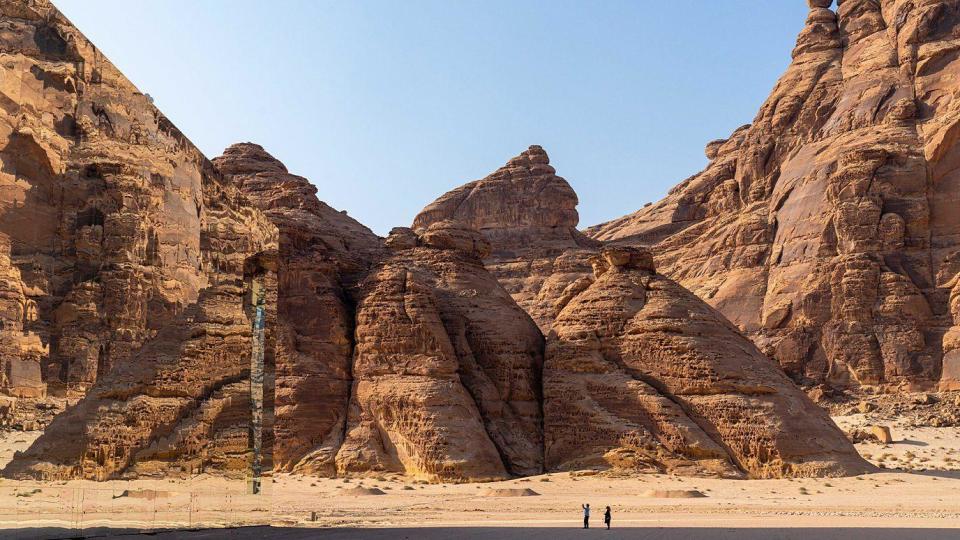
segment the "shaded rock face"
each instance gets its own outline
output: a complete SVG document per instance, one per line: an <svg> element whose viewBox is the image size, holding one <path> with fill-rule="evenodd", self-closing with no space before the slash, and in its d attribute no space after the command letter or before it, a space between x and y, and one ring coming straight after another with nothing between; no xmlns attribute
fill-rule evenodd
<svg viewBox="0 0 960 540"><path fill-rule="evenodd" d="M854 474L870 469L826 414L803 394L783 372L715 310L668 278L655 274L651 253L632 247L607 247L594 261L598 279L562 309L547 340L544 374L544 414L545 462L548 469L561 470L603 465L641 471L765 478Z"/></svg>
<svg viewBox="0 0 960 540"><path fill-rule="evenodd" d="M437 222L418 235L407 229L396 229L387 240L393 253L372 271L363 284L357 314L352 390L346 439L336 458L339 472L393 471L430 479L487 480L542 472L540 373L542 368L543 338L533 322L483 267L481 257L489 252L489 245L480 234L451 222Z"/></svg>
<svg viewBox="0 0 960 540"><path fill-rule="evenodd" d="M317 189L304 178L289 174L285 166L257 145L247 143L234 145L213 161L218 170L279 228L278 291L276 341L276 405L274 423L276 438L273 457L276 469L321 474L334 474L334 458L343 438L351 381L351 358L353 351L353 310L350 296L353 282L380 256L382 240L353 219L319 201L316 196Z"/></svg>
<svg viewBox="0 0 960 540"><path fill-rule="evenodd" d="M545 151L540 146L531 146L528 150L513 158L504 166L485 178L464 185L445 194L425 208L414 220L413 227L419 231L434 223L448 220L457 222L482 233L492 246L491 253L484 257L484 263L513 297L534 319L543 331L547 332L564 299L569 298L582 284L577 281L591 275L588 258L599 244L587 238L576 229L579 219L576 209L578 198L566 180L556 175Z"/></svg>
<svg viewBox="0 0 960 540"><path fill-rule="evenodd" d="M19 270L11 264L9 239L6 235L0 234L0 386L6 394L16 397L43 397L46 392L46 386L41 375L42 361L48 356L48 348L36 334L24 330L24 326L34 321L37 315L37 307L35 301L27 298Z"/></svg>
<svg viewBox="0 0 960 540"><path fill-rule="evenodd" d="M834 12L814 2L788 68L752 124L736 130L729 139L708 144L709 167L672 190L666 199L634 214L588 229L587 234L600 241L653 246L660 270L710 303L752 338L762 351L777 359L796 381L845 387L867 385L891 388L932 388L957 370L958 269L960 223L954 210L960 195L959 101L955 96L955 79L960 70L960 50L957 45L960 10L955 1L847 0Z"/></svg>
<svg viewBox="0 0 960 540"><path fill-rule="evenodd" d="M55 420L29 450L15 458L3 474L49 478L107 478L125 474L211 469L249 470L251 415L251 285L255 280L269 302L276 285L270 260L277 243L277 229L219 176L202 154L47 1L0 1L0 73L0 271L6 279L0 289L0 339L7 376L1 389L8 393L23 393L22 379L40 375L50 390L86 397ZM20 350L8 357L12 335ZM271 362L272 347L266 346L264 362Z"/></svg>

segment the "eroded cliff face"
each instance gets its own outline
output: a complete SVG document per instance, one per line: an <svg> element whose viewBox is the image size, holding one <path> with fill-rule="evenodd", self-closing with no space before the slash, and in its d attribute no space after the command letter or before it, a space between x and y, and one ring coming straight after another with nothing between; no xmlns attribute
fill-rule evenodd
<svg viewBox="0 0 960 540"><path fill-rule="evenodd" d="M259 467L323 475L395 472L429 480L490 480L595 464L696 474L767 476L858 473L865 469L842 434L725 320L676 284L655 274L648 252L608 249L595 259L599 244L577 233L576 196L539 147L532 147L490 176L447 194L418 215L413 229L395 229L384 242L360 224L316 199L316 189L255 144L236 144L211 164L46 1L0 1L0 142L0 347L4 394L38 395L47 389L81 398L3 471L6 476L57 479L186 474L205 471L248 475Z"/></svg>
<svg viewBox="0 0 960 540"><path fill-rule="evenodd" d="M601 465L637 471L767 478L856 474L870 469L825 412L811 402L783 372L715 310L671 280L655 273L652 254L645 250L627 247L606 247L594 261L597 280L562 309L547 340L544 374L544 423L546 467L562 470Z"/></svg>
<svg viewBox="0 0 960 540"><path fill-rule="evenodd" d="M422 230L434 223L448 220L461 223L482 233L492 246L491 253L483 260L486 266L520 305L533 317L543 332L547 333L562 304L585 285L584 279L592 274L588 258L599 244L578 232L577 196L566 180L556 175L545 151L540 146L532 146L486 178L469 183L445 194L429 205L417 215L413 223L414 230Z"/></svg>
<svg viewBox="0 0 960 540"><path fill-rule="evenodd" d="M278 470L334 475L336 453L342 443L351 384L354 318L352 295L357 281L383 254L382 240L367 228L317 199L317 189L304 178L290 174L284 165L256 144L235 144L212 162L259 209L279 228L278 294L276 340L276 392L274 464Z"/></svg>
<svg viewBox="0 0 960 540"><path fill-rule="evenodd" d="M478 233L451 222L437 222L418 235L407 229L395 229L386 241L393 253L365 279L357 311L356 342L353 370L354 380L346 439L336 458L339 472L392 471L432 480L489 480L542 472L542 448L540 378L542 366L543 339L535 324L484 268L480 259L489 253L489 243Z"/></svg>
<svg viewBox="0 0 960 540"><path fill-rule="evenodd" d="M165 473L206 469L250 470L252 293L259 288L268 303L275 294L274 257L278 230L232 186L225 184L204 156L46 0L0 1L0 238L0 270L5 278L0 303L4 325L0 342L6 354L11 337L21 345L19 355L4 356L4 363L40 376L50 390L85 397L57 418L27 452L16 457L3 473L14 476L103 479L129 473ZM18 377L7 377L2 390L17 393ZM272 346L267 345L264 362L271 363Z"/></svg>
<svg viewBox="0 0 960 540"><path fill-rule="evenodd" d="M195 302L207 279L201 264L200 236L204 201L201 187L207 173L202 155L73 27L47 2L5 1L0 6L5 31L0 36L0 100L4 111L0 118L0 231L9 238L11 263L19 270L27 298L37 307L34 320L25 321L25 329L39 335L50 348L40 367L50 386L64 386L80 394L114 366L127 362L139 347L188 304Z"/></svg>
<svg viewBox="0 0 960 540"><path fill-rule="evenodd" d="M28 299L19 269L11 264L9 238L0 232L0 388L13 397L44 397L47 384L43 381L40 366L48 354L48 348L36 334L24 330L24 326L34 321L37 315L37 307L35 301Z"/></svg>
<svg viewBox="0 0 960 540"><path fill-rule="evenodd" d="M956 97L956 79L960 66L960 4L951 0L844 0L835 13L826 1L811 2L810 14L793 53L793 61L752 124L736 130L729 139L708 144L709 167L673 189L666 199L634 214L587 230L588 235L600 241L653 246L660 270L716 307L801 383L923 389L955 387L958 370L958 269L960 222L954 209L960 197L960 101Z"/></svg>

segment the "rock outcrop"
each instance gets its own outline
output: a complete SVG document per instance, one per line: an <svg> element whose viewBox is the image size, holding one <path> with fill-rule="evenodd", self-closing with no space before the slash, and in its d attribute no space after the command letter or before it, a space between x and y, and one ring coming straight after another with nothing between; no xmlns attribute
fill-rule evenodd
<svg viewBox="0 0 960 540"><path fill-rule="evenodd" d="M386 241L393 253L365 279L357 311L356 340L349 418L346 439L336 458L339 472L392 471L429 479L488 480L542 472L542 448L540 378L542 366L543 338L534 323L484 268L480 258L489 254L490 246L480 234L453 222L437 222L418 235L407 229L395 229Z"/></svg>
<svg viewBox="0 0 960 540"><path fill-rule="evenodd" d="M783 372L713 308L669 279L655 273L652 254L645 250L627 247L607 247L594 261L598 279L563 308L547 341L544 375L545 465L553 471L601 465L640 471L764 478L841 475L870 470L828 415L805 396Z"/></svg>
<svg viewBox="0 0 960 540"><path fill-rule="evenodd" d="M0 232L6 240L0 246L0 270L6 278L2 294L4 363L40 375L51 390L85 397L55 420L28 451L15 457L3 474L49 478L109 478L124 474L214 469L251 471L255 402L270 396L254 395L251 376L256 297L269 304L276 288L272 258L277 246L277 229L233 187L222 182L209 161L77 30L46 0L0 0L0 163ZM10 334L20 342L20 356L6 357ZM17 393L17 378L8 377L3 391ZM264 341L264 368L271 363L272 347ZM268 455L270 428L258 439Z"/></svg>
<svg viewBox="0 0 960 540"><path fill-rule="evenodd" d="M486 178L469 183L443 195L417 214L412 227L418 231L440 221L454 221L481 232L492 246L492 251L484 260L485 264L517 302L531 315L546 334L562 304L585 285L584 279L592 274L588 260L599 244L578 232L577 196L565 179L557 176L545 151L540 146L532 146Z"/></svg>
<svg viewBox="0 0 960 540"><path fill-rule="evenodd" d="M365 227L317 199L317 189L304 178L289 174L285 166L256 144L235 144L213 161L218 170L279 228L278 291L276 341L276 395L274 425L276 437L273 458L277 470L333 475L335 471L334 457L342 442L352 378L353 330L352 290L356 282L382 254L382 240Z"/></svg>
<svg viewBox="0 0 960 540"><path fill-rule="evenodd" d="M730 138L707 145L708 168L674 188L664 200L632 215L588 229L588 235L600 241L652 246L661 271L715 306L802 384L827 383L835 387L934 388L942 378L958 372L960 223L954 210L960 195L960 105L954 82L960 70L960 8L954 1L844 0L835 12L814 1L789 67L751 125L736 130Z"/></svg>
<svg viewBox="0 0 960 540"><path fill-rule="evenodd" d="M626 248L606 249L577 232L576 196L536 146L493 174L442 197L415 219L415 229L396 228L386 240L316 199L316 188L254 144L234 145L212 164L46 0L0 0L0 317L0 392L33 398L47 390L77 399L26 452L18 454L2 473L7 476L57 479L189 474L207 471L256 477L268 468L323 475L393 472L430 480L490 480L598 464L628 469L761 477L857 473L866 469L840 431L725 319L673 282L654 273L650 253ZM830 285L866 290L874 261L858 250ZM907 283L883 274L880 278L894 298L883 315L920 310ZM879 218L890 245L914 224L884 216ZM839 235L837 246L870 246L866 239ZM850 318L862 313L843 305Z"/></svg>

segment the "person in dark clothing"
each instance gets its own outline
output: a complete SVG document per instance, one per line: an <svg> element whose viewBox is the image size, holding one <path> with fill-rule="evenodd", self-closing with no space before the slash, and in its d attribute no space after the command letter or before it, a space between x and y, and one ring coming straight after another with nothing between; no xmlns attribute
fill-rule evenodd
<svg viewBox="0 0 960 540"><path fill-rule="evenodd" d="M582 505L583 510L584 522L584 529L588 529L589 527L590 510L590 506L588 502L587 504Z"/></svg>
<svg viewBox="0 0 960 540"><path fill-rule="evenodd" d="M605 511L604 518L604 522L606 526L607 530L610 530L611 520L611 507L607 506Z"/></svg>

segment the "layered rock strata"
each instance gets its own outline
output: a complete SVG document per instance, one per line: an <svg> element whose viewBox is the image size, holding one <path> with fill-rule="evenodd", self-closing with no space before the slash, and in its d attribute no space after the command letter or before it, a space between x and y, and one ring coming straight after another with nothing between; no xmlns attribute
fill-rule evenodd
<svg viewBox="0 0 960 540"><path fill-rule="evenodd" d="M542 472L542 453L540 377L542 366L543 338L533 322L484 268L481 259L489 253L489 244L480 234L450 222L438 222L418 235L407 229L395 229L386 241L393 253L365 279L357 311L353 382L346 439L336 458L339 472L392 471L429 479L488 480Z"/></svg>
<svg viewBox="0 0 960 540"><path fill-rule="evenodd" d="M544 413L545 463L549 470L565 470L601 465L641 471L762 478L841 475L864 472L870 469L825 412L811 402L782 371L715 310L671 280L655 273L652 255L647 250L625 247L608 247L594 261L597 279L561 311L547 340L544 374Z"/></svg>
<svg viewBox="0 0 960 540"><path fill-rule="evenodd" d="M532 147L492 175L445 195L416 218L415 229L397 229L383 242L363 226L317 200L315 188L254 144L234 145L212 164L47 1L0 1L4 32L0 32L0 139L6 143L0 153L0 340L6 393L43 393L21 383L38 373L51 391L83 398L53 420L43 436L4 469L6 476L56 479L214 473L251 475L270 468L323 475L392 472L430 480L490 480L590 465L734 476L849 474L866 470L840 432L724 319L674 283L654 273L649 253L616 249L591 262L599 244L577 233L576 197L539 147ZM547 347L537 323L549 332Z"/></svg>
<svg viewBox="0 0 960 540"><path fill-rule="evenodd" d="M12 397L42 398L46 393L46 383L42 380L41 369L42 360L47 357L48 348L35 333L24 331L24 327L34 321L37 315L37 307L34 301L27 298L19 270L11 264L9 239L0 232L0 390Z"/></svg>
<svg viewBox="0 0 960 540"><path fill-rule="evenodd" d="M814 1L794 51L792 62L751 125L736 130L730 138L707 145L708 168L674 188L666 199L634 214L589 229L587 234L600 241L653 246L660 270L716 307L802 384L827 383L835 387L935 388L943 376L946 388L957 372L957 287L960 225L953 210L960 195L959 103L954 80L960 70L960 48L957 41L960 11L955 1L844 0L835 12Z"/></svg>
<svg viewBox="0 0 960 540"><path fill-rule="evenodd" d="M9 239L9 266L6 249L0 250L0 268L10 280L3 293L4 332L38 336L43 347L31 349L32 374L39 371L51 390L86 397L57 418L27 452L16 456L3 474L19 477L104 479L131 473L163 473L204 470L248 471L251 458L251 284L257 282L268 298L275 296L274 257L278 230L233 187L223 182L206 158L46 0L0 1L0 108L0 233ZM272 363L272 346L267 346L263 363ZM269 429L263 449L269 454ZM8 377L6 391L16 389Z"/></svg>
<svg viewBox="0 0 960 540"><path fill-rule="evenodd" d="M382 240L365 227L317 199L317 189L304 178L289 173L284 165L256 144L235 144L212 162L259 209L280 229L279 246L276 360L276 394L274 463L279 470L326 474L335 473L334 457L342 442L352 378L353 326L352 297L357 281L381 255Z"/></svg>
<svg viewBox="0 0 960 540"><path fill-rule="evenodd" d="M539 146L532 146L484 179L471 182L445 194L422 210L414 219L413 228L418 231L440 221L455 221L480 232L490 243L493 249L483 262L513 297L534 319L546 334L563 302L583 287L583 279L591 274L588 258L599 244L582 235L576 228L579 220L577 210L578 198L566 180L556 175L545 151Z"/></svg>

